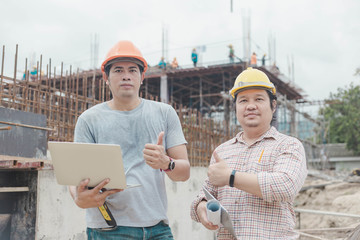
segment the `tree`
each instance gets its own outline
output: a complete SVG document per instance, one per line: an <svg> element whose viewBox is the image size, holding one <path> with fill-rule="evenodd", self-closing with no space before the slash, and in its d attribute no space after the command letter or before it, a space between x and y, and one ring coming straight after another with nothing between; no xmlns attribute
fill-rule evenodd
<svg viewBox="0 0 360 240"><path fill-rule="evenodd" d="M360 154L360 86L356 86L352 83L349 87L345 88L338 88L338 92L334 94L332 93L330 94L330 98L327 102L326 107L320 109L320 114L323 118L327 126L325 133L325 137L329 143L346 143L347 149L352 150L356 154Z"/></svg>
<svg viewBox="0 0 360 240"><path fill-rule="evenodd" d="M358 67L355 71L355 75L354 73L355 76L358 75L360 76L360 67Z"/></svg>

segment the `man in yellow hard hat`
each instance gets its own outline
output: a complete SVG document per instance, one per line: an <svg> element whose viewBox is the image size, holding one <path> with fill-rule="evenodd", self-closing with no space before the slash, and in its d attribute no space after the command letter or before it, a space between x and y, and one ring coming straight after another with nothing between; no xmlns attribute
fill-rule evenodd
<svg viewBox="0 0 360 240"><path fill-rule="evenodd" d="M138 48L131 41L120 41L110 50L101 66L104 80L111 90L112 96L111 100L94 106L82 113L76 124L74 140L75 142L120 144L122 151L127 183L140 184L142 186L123 190L115 189L103 191L110 179L106 179L93 189L87 189L88 179L83 181L76 187L69 187L76 204L81 208L85 208L87 213L87 229L88 239L173 239L167 216L167 200L165 188L165 175L174 181L186 181L191 173L185 144L187 143L184 137L179 119L174 109L168 104L147 100L139 97L139 89L144 79L144 75L148 67L147 63ZM113 218L110 225L104 220L109 219L108 215L102 216L99 208L105 203Z"/></svg>
<svg viewBox="0 0 360 240"><path fill-rule="evenodd" d="M232 139L218 146L213 153L208 171L208 177L205 181L204 186L227 210L231 218L236 237L238 239L298 239L298 234L294 231L295 223L295 216L293 204L294 199L304 183L307 173L305 154L304 148L300 141L295 138L280 133L270 124L276 109L276 89L264 72L249 67L238 76L230 93L236 104L236 116L243 130ZM206 206L207 200L202 189L191 205L191 216L193 220L200 222L207 228L211 230L219 229L217 235L219 240L235 239L225 227L214 225L207 219Z"/></svg>

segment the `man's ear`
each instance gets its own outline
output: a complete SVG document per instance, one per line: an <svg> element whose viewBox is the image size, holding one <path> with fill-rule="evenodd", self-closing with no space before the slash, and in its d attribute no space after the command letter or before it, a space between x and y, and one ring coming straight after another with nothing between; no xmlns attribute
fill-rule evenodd
<svg viewBox="0 0 360 240"><path fill-rule="evenodd" d="M141 75L141 85L142 85L145 77L145 73L143 72Z"/></svg>
<svg viewBox="0 0 360 240"><path fill-rule="evenodd" d="M103 72L103 78L107 86L108 85L109 85L108 77L105 72L104 74Z"/></svg>

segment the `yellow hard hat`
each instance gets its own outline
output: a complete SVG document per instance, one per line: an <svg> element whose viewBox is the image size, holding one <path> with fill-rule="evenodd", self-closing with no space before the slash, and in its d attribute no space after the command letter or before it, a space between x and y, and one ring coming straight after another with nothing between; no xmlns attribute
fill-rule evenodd
<svg viewBox="0 0 360 240"><path fill-rule="evenodd" d="M257 69L253 69L252 67L248 67L247 69L240 73L236 79L233 87L229 92L232 97L235 98L235 95L240 91L253 88L258 88L262 89L269 90L275 95L276 94L276 90L275 86L271 83L269 79L265 73Z"/></svg>

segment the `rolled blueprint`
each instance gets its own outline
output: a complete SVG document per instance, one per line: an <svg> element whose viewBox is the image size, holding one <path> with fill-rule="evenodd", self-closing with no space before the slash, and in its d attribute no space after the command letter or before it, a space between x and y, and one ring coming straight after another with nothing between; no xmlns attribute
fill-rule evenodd
<svg viewBox="0 0 360 240"><path fill-rule="evenodd" d="M219 225L221 220L221 209L219 201L212 199L213 200L209 200L206 205L207 211L207 217L210 222L215 225Z"/></svg>

